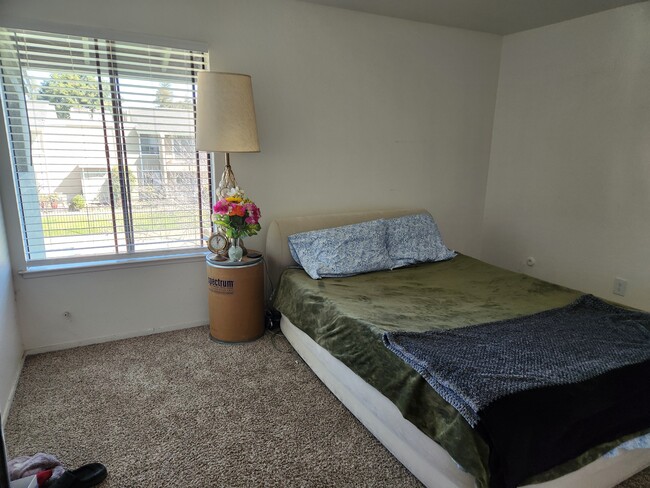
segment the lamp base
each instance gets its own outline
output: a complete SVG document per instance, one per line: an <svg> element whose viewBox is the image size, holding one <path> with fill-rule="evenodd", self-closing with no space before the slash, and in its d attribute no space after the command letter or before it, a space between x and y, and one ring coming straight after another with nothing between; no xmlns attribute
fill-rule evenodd
<svg viewBox="0 0 650 488"><path fill-rule="evenodd" d="M225 154L225 167L219 183L215 192L217 200L223 199L240 193L242 191L238 186L230 164L230 154L226 152ZM222 237L224 242L215 253L220 257L224 258L228 258L231 241L220 227L217 227L216 233L217 233ZM243 239L239 238L239 246L243 252L243 256L247 256L248 252L246 248L243 244Z"/></svg>
<svg viewBox="0 0 650 488"><path fill-rule="evenodd" d="M232 196L240 191L230 164L230 157L229 153L225 153L225 167L219 183L215 192L217 199L223 199Z"/></svg>

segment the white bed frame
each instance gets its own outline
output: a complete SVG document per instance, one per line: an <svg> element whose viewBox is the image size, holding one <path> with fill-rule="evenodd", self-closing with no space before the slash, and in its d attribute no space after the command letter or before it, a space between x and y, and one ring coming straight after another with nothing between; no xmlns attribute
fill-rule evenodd
<svg viewBox="0 0 650 488"><path fill-rule="evenodd" d="M474 477L463 471L443 448L403 417L395 405L283 316L281 320L281 330L293 347L319 378L352 413L404 466L426 486L432 488L470 488L475 486ZM287 237L293 233L360 222L366 220L391 217L427 211L422 209L405 209L401 210L328 215L277 220L272 223L267 234L266 250L270 277L276 286L282 270L288 265L295 264L288 250ZM578 470L551 481L527 486L542 488L611 488L650 465L650 449L636 449L622 452L614 457L602 457Z"/></svg>

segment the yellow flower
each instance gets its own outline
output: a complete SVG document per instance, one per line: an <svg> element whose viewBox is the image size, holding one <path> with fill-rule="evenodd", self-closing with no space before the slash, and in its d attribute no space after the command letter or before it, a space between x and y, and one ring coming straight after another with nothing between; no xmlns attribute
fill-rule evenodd
<svg viewBox="0 0 650 488"><path fill-rule="evenodd" d="M228 197L225 199L229 202L234 203L240 203L242 202L242 198L240 197L236 197L237 196L233 197Z"/></svg>

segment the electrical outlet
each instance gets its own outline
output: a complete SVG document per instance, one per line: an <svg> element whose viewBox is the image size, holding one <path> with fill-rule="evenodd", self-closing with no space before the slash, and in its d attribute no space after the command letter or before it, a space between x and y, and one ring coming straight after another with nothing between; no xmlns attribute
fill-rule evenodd
<svg viewBox="0 0 650 488"><path fill-rule="evenodd" d="M627 284L627 280L620 278L616 277L614 281L613 292L616 295L623 296L626 294Z"/></svg>

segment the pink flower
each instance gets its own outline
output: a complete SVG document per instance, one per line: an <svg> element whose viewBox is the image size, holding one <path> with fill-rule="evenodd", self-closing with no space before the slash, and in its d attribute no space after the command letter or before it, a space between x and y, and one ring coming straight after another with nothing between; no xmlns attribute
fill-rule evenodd
<svg viewBox="0 0 650 488"><path fill-rule="evenodd" d="M214 213L223 214L221 215L226 215L229 213L230 209L230 205L228 201L224 199L220 199L214 206L213 209Z"/></svg>
<svg viewBox="0 0 650 488"><path fill-rule="evenodd" d="M257 224L259 220L260 216L260 211L258 207L253 203L252 202L244 204L247 213L247 217L244 221L248 224Z"/></svg>

